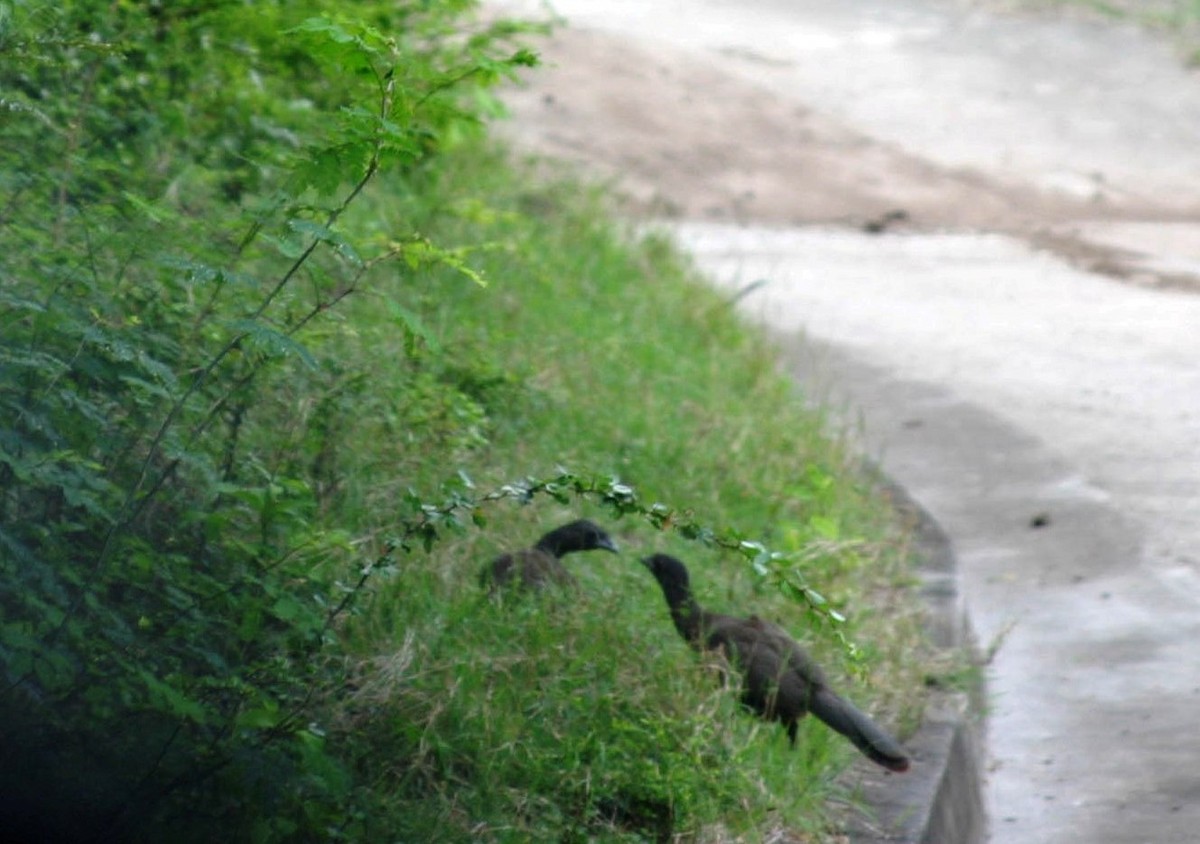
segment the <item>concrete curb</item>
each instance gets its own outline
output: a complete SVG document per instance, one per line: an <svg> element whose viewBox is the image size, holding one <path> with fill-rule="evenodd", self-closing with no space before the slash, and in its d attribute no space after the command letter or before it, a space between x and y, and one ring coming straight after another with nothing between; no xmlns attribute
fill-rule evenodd
<svg viewBox="0 0 1200 844"><path fill-rule="evenodd" d="M907 844L978 844L986 839L986 821L983 797L983 682L969 691L936 691L929 700L920 729L905 742L914 755L914 767L901 778L872 770L854 783L865 807L851 820L847 832L850 844L879 844L889 842ZM927 630L937 648L973 651L974 644L957 585L957 562L951 541L931 515L902 488L875 468L873 472L903 518L913 521L922 597L928 608Z"/></svg>

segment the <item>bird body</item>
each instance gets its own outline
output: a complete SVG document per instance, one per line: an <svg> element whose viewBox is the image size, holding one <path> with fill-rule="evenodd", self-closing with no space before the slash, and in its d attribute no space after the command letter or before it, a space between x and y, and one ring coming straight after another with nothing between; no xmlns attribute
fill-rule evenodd
<svg viewBox="0 0 1200 844"><path fill-rule="evenodd" d="M568 586L574 584L575 579L558 558L534 547L500 555L492 562L490 569L490 580L493 586L502 588L516 581L523 588L539 589L552 585Z"/></svg>
<svg viewBox="0 0 1200 844"><path fill-rule="evenodd" d="M502 554L493 559L482 572L482 579L493 591L514 585L527 589L538 590L551 586L573 586L576 579L563 564L560 558L569 553L592 550L607 550L614 553L618 551L617 546L604 530L589 520L577 520L561 526L545 534L532 547Z"/></svg>
<svg viewBox="0 0 1200 844"><path fill-rule="evenodd" d="M809 712L847 738L873 761L893 771L906 771L910 760L898 743L864 713L832 690L822 670L801 646L779 626L753 615L743 618L703 611L692 596L687 568L679 560L661 553L642 560L661 586L674 623L681 636L699 651L717 652L742 675L742 704L764 719L781 721L793 746L796 739L799 719Z"/></svg>

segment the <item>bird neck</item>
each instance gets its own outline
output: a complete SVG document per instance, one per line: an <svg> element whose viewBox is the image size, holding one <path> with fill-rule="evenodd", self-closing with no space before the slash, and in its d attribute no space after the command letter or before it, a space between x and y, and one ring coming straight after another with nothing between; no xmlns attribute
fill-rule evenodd
<svg viewBox="0 0 1200 844"><path fill-rule="evenodd" d="M682 596L678 596L671 602L670 611L672 619L677 630L686 641L697 645L701 639L703 623L703 612L690 593Z"/></svg>

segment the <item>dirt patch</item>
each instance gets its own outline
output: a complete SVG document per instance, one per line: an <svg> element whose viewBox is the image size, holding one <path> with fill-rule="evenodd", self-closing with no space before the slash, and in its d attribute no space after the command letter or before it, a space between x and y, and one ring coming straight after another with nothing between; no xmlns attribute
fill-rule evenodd
<svg viewBox="0 0 1200 844"><path fill-rule="evenodd" d="M588 172L613 182L631 215L788 225L834 224L881 232L889 230L984 230L1013 234L1063 256L1086 269L1143 283L1200 288L1189 273L1149 273L1125 252L1081 237L1076 222L1188 218L1143 207L1125 207L1108 196L1098 175L1094 195L1083 198L1049 193L976 171L948 169L871 138L804 106L781 101L777 95L691 55L658 48L653 54L614 35L570 27L539 46L545 65L504 96L514 117L500 127L521 148L582 164Z"/></svg>

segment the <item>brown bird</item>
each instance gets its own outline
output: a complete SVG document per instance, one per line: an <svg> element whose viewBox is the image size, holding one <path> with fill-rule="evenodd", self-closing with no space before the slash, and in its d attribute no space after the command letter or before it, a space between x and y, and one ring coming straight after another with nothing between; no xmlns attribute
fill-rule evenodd
<svg viewBox="0 0 1200 844"><path fill-rule="evenodd" d="M617 554L618 547L605 531L591 521L577 520L561 526L545 534L530 548L499 555L486 566L481 574L481 581L493 591L515 585L525 589L539 590L549 585L575 585L575 578L561 562L561 557L569 553L603 549Z"/></svg>
<svg viewBox="0 0 1200 844"><path fill-rule="evenodd" d="M738 618L702 610L692 595L688 571L682 562L666 554L656 554L642 560L661 586L673 621L680 635L697 650L718 652L742 673L742 704L766 720L778 720L785 726L791 745L795 744L799 719L809 712L851 741L867 757L890 770L900 772L907 770L911 761L898 742L852 704L831 690L822 671L807 653L781 627L754 616Z"/></svg>

